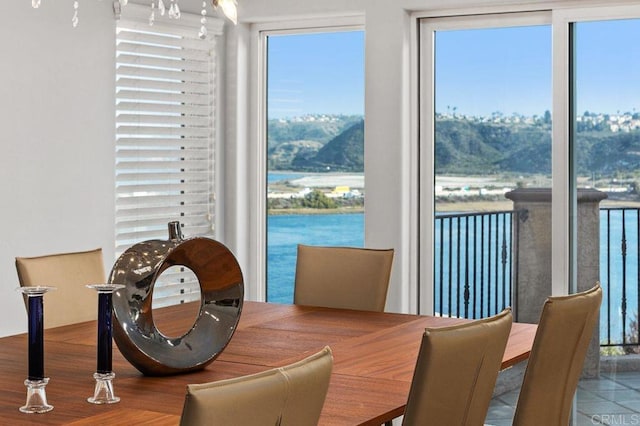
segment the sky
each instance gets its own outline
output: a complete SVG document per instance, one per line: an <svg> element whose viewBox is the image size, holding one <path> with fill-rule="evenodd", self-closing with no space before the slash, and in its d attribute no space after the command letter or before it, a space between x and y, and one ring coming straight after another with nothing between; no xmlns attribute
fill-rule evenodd
<svg viewBox="0 0 640 426"><path fill-rule="evenodd" d="M349 31L347 32L316 33L299 35L273 35L268 37L268 118L281 118L320 113L364 115L364 31Z"/></svg>
<svg viewBox="0 0 640 426"><path fill-rule="evenodd" d="M495 112L510 115L515 113L527 116L540 115L552 108L552 46L550 25L537 26L441 31L436 32L435 48L436 62L436 111L440 113L453 112L477 116L488 116ZM364 31L268 36L268 118L279 118L321 113L338 114L364 114ZM576 25L576 97L578 114L586 111L613 114L619 112L640 112L640 31L640 19L581 23Z"/></svg>
<svg viewBox="0 0 640 426"><path fill-rule="evenodd" d="M547 26L529 27L444 31L436 31L435 46L435 72L436 112L441 113L453 112L453 107L459 113L475 116L488 116L498 111L508 116L515 112L528 116L535 114L542 115L545 110L551 110L551 29Z"/></svg>
<svg viewBox="0 0 640 426"><path fill-rule="evenodd" d="M613 114L619 112L640 112L640 19L625 20L579 23L576 29L577 59L577 78L576 82L577 102L577 110L580 114L587 111Z"/></svg>

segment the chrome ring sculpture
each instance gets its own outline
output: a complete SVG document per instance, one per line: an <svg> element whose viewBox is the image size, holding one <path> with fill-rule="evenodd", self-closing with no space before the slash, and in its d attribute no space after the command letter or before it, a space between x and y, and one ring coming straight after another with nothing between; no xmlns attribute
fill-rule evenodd
<svg viewBox="0 0 640 426"><path fill-rule="evenodd" d="M244 290L242 273L235 257L223 244L211 239L200 237L182 239L179 222L169 222L169 240L149 240L134 245L123 253L114 265L109 278L110 283L124 284L126 288L116 291L113 297L114 319L113 330L116 343L120 351L129 362L145 375L167 375L187 372L203 368L214 360L228 344L237 326L242 309ZM191 269L199 281L201 292L201 303L198 316L191 329L182 336L175 338L166 337L154 325L152 313L152 298L154 285L157 279L167 268L179 265Z"/></svg>

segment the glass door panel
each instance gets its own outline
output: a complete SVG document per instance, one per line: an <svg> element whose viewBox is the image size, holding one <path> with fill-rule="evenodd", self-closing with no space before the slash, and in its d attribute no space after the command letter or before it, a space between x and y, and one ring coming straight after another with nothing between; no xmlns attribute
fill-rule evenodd
<svg viewBox="0 0 640 426"><path fill-rule="evenodd" d="M537 322L545 299L551 294L552 252L551 229L552 135L551 28L548 15L507 15L438 20L423 23L420 40L424 46L421 71L423 94L421 102L421 152L421 182L431 190L422 192L421 217L422 241L432 247L421 263L421 292L431 292L431 299L421 296L421 312L433 312L438 315L478 318L490 316L509 306L513 307L516 319L521 322ZM499 383L499 393L494 399L486 421L492 424L511 424L519 390L513 383L520 383L523 370L519 367L509 371Z"/></svg>
<svg viewBox="0 0 640 426"><path fill-rule="evenodd" d="M640 273L638 244L640 233L640 82L638 71L640 64L640 19L579 22L571 24L573 59L571 70L573 95L571 101L574 183L576 188L574 213L576 272L576 290L583 291L599 280L604 290L600 316L600 324L593 338L591 349L585 362L585 376L579 386L576 419L594 424L622 424L640 421L640 376L638 368L639 338L638 318ZM594 400L606 401L606 405L594 406Z"/></svg>
<svg viewBox="0 0 640 426"><path fill-rule="evenodd" d="M550 293L551 258L550 233L551 208L551 30L549 25L494 27L478 23L478 27L436 30L433 34L434 104L434 162L433 191L435 219L434 226L433 311L442 315L480 318L495 314L507 306L515 306L519 321L537 322L541 304Z"/></svg>
<svg viewBox="0 0 640 426"><path fill-rule="evenodd" d="M513 305L518 322L537 322L546 296L585 290L600 281L605 292L600 319L578 387L573 424L632 424L640 419L638 360L638 324L640 269L640 213L640 86L638 76L640 25L640 6L551 10L546 23L526 23L525 14L428 19L421 23L420 85L421 215L420 310L446 315L475 317L489 315L503 303ZM494 399L492 406L507 413L505 418L488 416L487 423L509 422L517 395L517 390ZM510 212L510 219L481 219L481 213ZM501 189L492 200L490 191Z"/></svg>
<svg viewBox="0 0 640 426"><path fill-rule="evenodd" d="M350 31L274 34L267 36L267 195L267 302L293 303L297 244L332 246L364 246L364 31Z"/></svg>

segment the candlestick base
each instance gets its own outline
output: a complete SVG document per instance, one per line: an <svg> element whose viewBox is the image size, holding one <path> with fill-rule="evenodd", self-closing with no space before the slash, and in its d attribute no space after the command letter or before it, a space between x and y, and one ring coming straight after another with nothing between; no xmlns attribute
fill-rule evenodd
<svg viewBox="0 0 640 426"><path fill-rule="evenodd" d="M119 402L121 398L114 396L112 380L115 376L114 372L106 373L99 373L95 372L93 376L96 381L94 396L87 399L88 402L95 404L110 404Z"/></svg>
<svg viewBox="0 0 640 426"><path fill-rule="evenodd" d="M27 413L44 413L52 410L54 407L47 403L45 388L50 378L44 378L40 380L31 380L27 379L24 383L27 388L27 395L26 404L18 409L20 412Z"/></svg>

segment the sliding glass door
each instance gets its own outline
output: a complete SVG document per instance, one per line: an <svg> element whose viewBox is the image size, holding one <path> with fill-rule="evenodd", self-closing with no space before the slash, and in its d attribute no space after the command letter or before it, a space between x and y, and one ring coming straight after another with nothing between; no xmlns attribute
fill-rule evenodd
<svg viewBox="0 0 640 426"><path fill-rule="evenodd" d="M595 331L578 388L574 424L633 424L640 420L639 330L640 286L640 63L640 6L608 6L525 13L421 19L420 31L420 235L421 247L419 304L421 312L474 318L491 315L503 306L512 305L518 321L537 322L545 297L586 290L600 281L604 293L599 326ZM489 417L490 423L508 422L510 405L508 396L500 400L507 417ZM498 212L505 212L506 218L492 218Z"/></svg>
<svg viewBox="0 0 640 426"><path fill-rule="evenodd" d="M637 352L638 332L638 282L640 277L638 267L638 242L640 214L640 78L638 71L640 64L640 48L637 43L640 38L640 19L579 22L572 24L573 45L575 51L573 73L575 84L573 116L573 134L575 149L575 185L578 189L578 198L592 192L602 197L597 215L591 220L599 220L599 263L579 265L578 273L590 267L599 269L599 274L592 281L600 280L606 290L602 307L601 342L613 352ZM577 246L589 245L588 234L577 232ZM580 221L581 211L579 206L576 220ZM590 226L588 221L582 226Z"/></svg>
<svg viewBox="0 0 640 426"><path fill-rule="evenodd" d="M551 28L548 14L517 14L507 19L503 16L485 16L472 18L426 20L422 23L424 96L421 113L424 135L421 148L424 152L422 185L431 190L424 193L423 205L434 213L431 238L433 258L432 268L424 268L422 292L431 293L432 297L423 299L422 312L432 311L442 315L478 318L494 314L508 306L519 305L520 319L537 320L540 305L551 292L551 251L550 238L531 239L531 235L542 235L550 229L552 92L551 83ZM546 287L524 285L516 293L515 280L519 282L548 282ZM531 213L530 220L524 220L526 210ZM547 203L538 203L540 197L549 199Z"/></svg>
<svg viewBox="0 0 640 426"><path fill-rule="evenodd" d="M322 29L324 30L294 31L272 31L266 37L266 51L267 97L266 101L267 165L267 219L267 264L266 301L280 303L292 303L298 244L329 246L364 246L364 32L357 28Z"/></svg>
<svg viewBox="0 0 640 426"><path fill-rule="evenodd" d="M638 243L640 239L640 81L638 73L640 50L636 42L640 36L640 19L603 19L607 15L586 19L566 19L569 30L572 55L570 65L571 96L570 103L570 131L573 153L574 172L572 178L576 190L573 196L575 203L572 217L575 231L576 289L583 290L599 280L604 291L599 326L584 368L587 374L600 377L600 381L582 381L575 417L605 424L629 424L640 421L640 375L637 371L640 335L638 324L638 312L640 305L640 252ZM600 412L593 413L587 398L606 402Z"/></svg>

